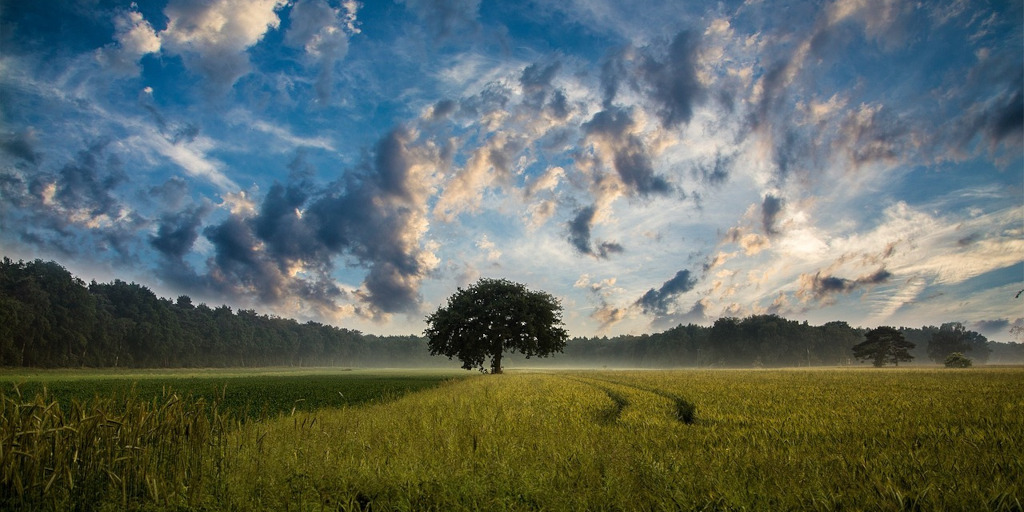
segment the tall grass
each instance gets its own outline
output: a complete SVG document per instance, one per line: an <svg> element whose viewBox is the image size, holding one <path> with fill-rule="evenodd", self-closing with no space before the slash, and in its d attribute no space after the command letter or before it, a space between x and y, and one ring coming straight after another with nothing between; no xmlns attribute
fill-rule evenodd
<svg viewBox="0 0 1024 512"><path fill-rule="evenodd" d="M166 393L158 400L146 401L130 395L119 398L97 398L86 403L74 401L66 409L45 392L26 400L15 391L15 395L0 394L0 510L33 509L63 510L100 508L127 509L144 504L160 506L197 506L216 497L214 483L223 476L224 465L209 463L211 454L223 456L227 448L227 433L236 427L234 422L219 412L216 403L181 398L176 394Z"/></svg>

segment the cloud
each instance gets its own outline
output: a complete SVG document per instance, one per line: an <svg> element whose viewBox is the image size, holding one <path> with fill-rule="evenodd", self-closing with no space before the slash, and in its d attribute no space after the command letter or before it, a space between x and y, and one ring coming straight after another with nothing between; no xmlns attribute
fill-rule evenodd
<svg viewBox="0 0 1024 512"><path fill-rule="evenodd" d="M191 138L174 135L169 137L152 131L144 136L133 136L126 139L126 145L149 149L165 157L183 169L190 175L203 178L216 186L223 191L235 192L241 188L223 172L224 162L208 157L208 153L214 149L216 145L215 141L196 135Z"/></svg>
<svg viewBox="0 0 1024 512"><path fill-rule="evenodd" d="M560 69L561 63L556 61L546 66L542 66L538 63L531 64L524 69L520 77L519 82L522 88L524 99L524 103L538 109L543 105L547 98L548 91L551 87L552 81ZM562 100L564 103L564 95Z"/></svg>
<svg viewBox="0 0 1024 512"><path fill-rule="evenodd" d="M524 191L525 198L531 198L543 191L553 191L558 185L561 179L565 178L565 170L559 166L554 166L549 168L542 174L538 176L528 184Z"/></svg>
<svg viewBox="0 0 1024 512"><path fill-rule="evenodd" d="M1009 319L995 319L993 320L981 320L974 322L969 329L991 336L1000 335L1005 335L1011 326L1011 323Z"/></svg>
<svg viewBox="0 0 1024 512"><path fill-rule="evenodd" d="M864 286L882 284L887 282L893 277L891 273L883 268L872 273L852 280L825 274L819 271L813 275L803 273L799 278L800 287L796 293L805 300L811 299L831 301L831 296L840 293L849 293Z"/></svg>
<svg viewBox="0 0 1024 512"><path fill-rule="evenodd" d="M0 150L12 156L20 159L32 165L38 165L42 159L42 155L35 149L36 141L35 131L31 129L27 129L19 132L9 132L0 134Z"/></svg>
<svg viewBox="0 0 1024 512"><path fill-rule="evenodd" d="M910 128L896 118L880 105L861 104L859 108L848 110L840 122L836 139L832 144L833 153L845 155L855 170L869 164L880 163L891 165L901 161L910 155L918 148L919 144Z"/></svg>
<svg viewBox="0 0 1024 512"><path fill-rule="evenodd" d="M140 70L139 61L144 55L161 52L161 41L148 21L143 18L142 14L134 10L119 12L114 19L115 33L114 37L115 42L96 51L97 59L110 70L117 74L127 76L136 76Z"/></svg>
<svg viewBox="0 0 1024 512"><path fill-rule="evenodd" d="M619 244L614 242L598 241L596 247L592 247L591 236L591 230L596 214L596 208L592 205L579 210L576 215L568 224L570 244L581 254L589 255L601 259L607 259L610 255L624 252L624 248Z"/></svg>
<svg viewBox="0 0 1024 512"><path fill-rule="evenodd" d="M700 43L700 36L698 32L683 30L676 35L669 46L667 54L663 61L649 55L645 56L639 68L640 75L649 88L648 95L658 106L658 114L664 126L671 128L688 123L693 116L694 107L705 97L704 88L697 76L696 59Z"/></svg>
<svg viewBox="0 0 1024 512"><path fill-rule="evenodd" d="M458 103L450 99L442 99L433 105L428 116L428 120L438 121L447 117L456 111L458 107Z"/></svg>
<svg viewBox="0 0 1024 512"><path fill-rule="evenodd" d="M87 225L101 225L105 219L118 216L121 209L121 203L113 193L113 189L126 180L126 176L120 169L119 161L114 156L104 157L107 142L103 141L79 153L75 162L65 165L58 173L53 181L43 180L35 182L36 188L44 204L66 211L72 219L81 221Z"/></svg>
<svg viewBox="0 0 1024 512"><path fill-rule="evenodd" d="M569 241L578 252L582 254L592 254L591 243L591 226L595 213L595 209L592 205L579 210L575 218L569 222L568 226L569 230Z"/></svg>
<svg viewBox="0 0 1024 512"><path fill-rule="evenodd" d="M286 186L275 183L263 199L257 215L252 218L252 226L256 236L265 244L268 255L286 266L295 262L314 261L324 264L328 261L323 244L318 242L308 223L304 222L301 209L305 207L309 194L301 184L290 184Z"/></svg>
<svg viewBox="0 0 1024 512"><path fill-rule="evenodd" d="M990 119L988 133L993 143L997 143L1012 135L1020 135L1024 128L1024 90L1020 88L1010 94L1008 98L1001 98L994 107Z"/></svg>
<svg viewBox="0 0 1024 512"><path fill-rule="evenodd" d="M692 174L695 179L709 187L715 187L724 185L729 178L735 160L735 156L729 155L724 155L720 152L715 154L713 161L703 160L696 160L692 165Z"/></svg>
<svg viewBox="0 0 1024 512"><path fill-rule="evenodd" d="M333 8L325 0L306 0L297 2L291 7L289 28L285 34L284 43L291 47L304 49L309 56L316 60L319 71L315 84L315 89L321 102L329 101L333 85L333 76L335 64L345 57L348 50L349 36L361 32L356 24L356 14L359 4L351 0L344 2L342 8Z"/></svg>
<svg viewBox="0 0 1024 512"><path fill-rule="evenodd" d="M628 310L624 308L613 307L607 304L603 304L592 313L590 317L598 322L600 331L606 330L615 324L621 321L626 317Z"/></svg>
<svg viewBox="0 0 1024 512"><path fill-rule="evenodd" d="M502 253L490 239L485 235L476 243L476 247L485 252L487 260L491 262L496 262L501 259Z"/></svg>
<svg viewBox="0 0 1024 512"><path fill-rule="evenodd" d="M86 255L94 251L116 251L115 259L126 262L134 258L133 248L137 233L148 225L147 219L121 200L118 190L127 180L121 160L108 149L109 142L102 140L79 152L56 172L48 172L35 166L16 167L0 170L0 210L9 240L17 240L31 247L33 252L46 253L53 251L66 255Z"/></svg>
<svg viewBox="0 0 1024 512"><path fill-rule="evenodd" d="M765 234L770 236L778 234L776 224L777 218L782 209L784 204L784 200L771 194L767 194L764 199L761 210L762 212L762 226Z"/></svg>
<svg viewBox="0 0 1024 512"><path fill-rule="evenodd" d="M663 316L667 314L670 303L679 295L693 289L696 284L696 279L691 277L690 271L685 269L677 272L673 278L667 281L657 290L652 288L636 301L635 305L640 307L645 314L653 314L657 316Z"/></svg>
<svg viewBox="0 0 1024 512"><path fill-rule="evenodd" d="M217 249L216 272L234 293L249 294L258 293L263 301L280 301L284 287L307 292L327 289L335 257L348 256L351 262L367 269L362 290L356 293L365 303L364 315L376 318L392 313L416 311L419 306L419 282L439 263L433 252L422 240L427 228L426 205L438 153L428 147L414 147L411 133L402 128L396 128L378 140L371 163L360 173L351 173L319 190L308 190L303 184L275 185L263 199L256 214L249 220L234 214L221 225L204 232ZM260 282L266 283L267 290L256 290ZM331 297L319 297L324 302Z"/></svg>
<svg viewBox="0 0 1024 512"><path fill-rule="evenodd" d="M457 34L462 35L476 33L480 27L477 18L480 4L480 0L403 0L408 9L414 12L417 16L426 26L431 36L438 40L445 40Z"/></svg>
<svg viewBox="0 0 1024 512"><path fill-rule="evenodd" d="M454 174L444 183L442 192L434 208L434 215L445 221L452 221L459 213L476 211L482 203L485 191L491 188L511 185L513 171L512 164L515 158L524 148L524 140L509 131L502 131L493 135L480 147L474 150L463 168L455 170Z"/></svg>
<svg viewBox="0 0 1024 512"><path fill-rule="evenodd" d="M170 259L180 261L190 252L199 236L200 229L203 223L204 217L210 213L212 206L207 202L172 214L166 214L162 216L158 224L157 233L150 237L150 244L162 254Z"/></svg>
<svg viewBox="0 0 1024 512"><path fill-rule="evenodd" d="M598 159L603 165L613 169L628 193L641 197L652 195L667 195L672 188L666 179L655 172L648 149L638 134L641 128L635 118L636 110L613 107L597 113L582 126L585 135L583 144L592 146Z"/></svg>
<svg viewBox="0 0 1024 512"><path fill-rule="evenodd" d="M287 3L283 0L171 0L163 11L167 19L166 29L158 33L165 51L182 56L188 68L206 78L208 88L215 93L222 94L231 88L239 78L250 72L251 67L247 50L261 40L268 30L278 28L280 21L277 11Z"/></svg>
<svg viewBox="0 0 1024 512"><path fill-rule="evenodd" d="M231 215L219 225L207 227L203 233L216 249L215 255L208 265L211 269L211 277L221 292L238 297L256 295L262 303L273 304L279 303L285 295L285 275L268 259L263 257L259 241L245 220L235 215Z"/></svg>

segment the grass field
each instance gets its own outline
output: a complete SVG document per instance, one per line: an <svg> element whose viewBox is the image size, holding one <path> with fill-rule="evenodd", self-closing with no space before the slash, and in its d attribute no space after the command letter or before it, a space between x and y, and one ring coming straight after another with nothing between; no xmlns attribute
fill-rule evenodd
<svg viewBox="0 0 1024 512"><path fill-rule="evenodd" d="M103 412L70 410L42 427L33 419L46 417L46 399L32 406L6 396L2 435L3 495L9 508L28 502L35 509L67 509L84 502L99 509L258 510L728 510L1021 510L1024 488L1024 369L901 369L824 370L540 371L465 378L384 400L292 412L241 422L205 399L176 401L168 397L128 405L129 415L114 418L122 426L92 426L86 420ZM99 477L67 478L57 462L34 463L48 454L94 468ZM108 456L123 464L107 471L88 457ZM146 437L147 429L164 429L162 436Z"/></svg>

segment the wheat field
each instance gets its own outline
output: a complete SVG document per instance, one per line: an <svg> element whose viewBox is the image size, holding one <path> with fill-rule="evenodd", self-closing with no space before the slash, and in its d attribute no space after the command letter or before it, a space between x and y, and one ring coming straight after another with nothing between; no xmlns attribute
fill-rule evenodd
<svg viewBox="0 0 1024 512"><path fill-rule="evenodd" d="M47 398L3 397L3 503L43 509L76 508L87 497L96 509L260 510L1021 510L1024 488L1024 369L861 369L618 371L521 371L449 381L387 401L278 414L258 420L239 421L204 399L190 400L173 396L130 404L97 402L47 419ZM95 469L86 496L65 468L114 464L108 474ZM88 421L120 422L124 434L113 435L113 423L87 431ZM91 443L104 449L86 454L82 447ZM103 418L103 408L123 412Z"/></svg>

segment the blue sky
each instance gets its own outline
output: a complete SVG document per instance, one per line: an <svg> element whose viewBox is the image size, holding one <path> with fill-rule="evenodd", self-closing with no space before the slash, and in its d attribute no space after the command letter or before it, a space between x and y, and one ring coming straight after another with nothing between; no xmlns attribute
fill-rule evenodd
<svg viewBox="0 0 1024 512"><path fill-rule="evenodd" d="M816 323L842 319L855 326L965 324L996 340L1010 341L1009 327L1024 324L1024 253L1024 9L1021 2L642 2L580 0L563 2L178 0L142 2L0 0L0 253L15 259L55 259L86 280L132 279L157 293L385 334L421 333L425 316L457 289L483 277L505 277L559 297L572 336L656 332L680 323L710 324L719 317L771 313Z"/></svg>

